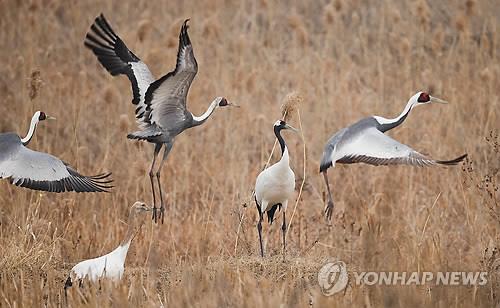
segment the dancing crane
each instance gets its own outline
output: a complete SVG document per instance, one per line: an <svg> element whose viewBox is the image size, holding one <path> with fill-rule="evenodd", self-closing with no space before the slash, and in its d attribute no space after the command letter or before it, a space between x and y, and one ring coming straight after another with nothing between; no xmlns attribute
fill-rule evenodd
<svg viewBox="0 0 500 308"><path fill-rule="evenodd" d="M337 163L347 164L358 163L364 163L377 166L380 165L393 165L400 164L417 166L444 165L455 165L464 160L467 154L461 156L451 160L435 160L425 156L384 134L387 131L400 125L406 118L414 106L433 103L439 103L446 104L447 102L423 92L418 92L410 98L402 113L397 117L393 119L388 119L378 116L373 116L362 119L355 123L339 131L330 138L325 146L320 165L320 172L323 173L324 179L328 192L328 201L325 211L326 218L331 220L334 204L328 181L327 168L332 167Z"/></svg>
<svg viewBox="0 0 500 308"><path fill-rule="evenodd" d="M259 215L259 221L257 226L259 237L261 256L264 257L263 243L262 238L262 223L264 213L267 213L269 223L272 224L276 209L282 209L283 215L282 229L283 239L283 252L285 252L286 246L285 240L286 230L286 211L288 200L292 197L295 187L295 175L289 164L289 152L284 140L281 135L281 130L290 129L297 132L297 130L283 121L279 120L274 125L274 133L280 145L282 155L280 160L276 163L262 171L257 177L255 187L255 197L256 205Z"/></svg>
<svg viewBox="0 0 500 308"><path fill-rule="evenodd" d="M147 66L131 51L113 30L102 14L95 19L95 20L86 36L85 46L92 50L104 68L113 76L123 74L129 78L132 86L133 98L132 102L136 107L135 112L139 130L135 132L128 134L128 138L146 141L154 144L154 151L152 164L149 173L153 195L153 213L152 217L156 222L159 217L163 223L164 205L160 177L162 167L173 146L175 137L187 129L203 124L217 108L232 105L223 97L218 97L213 100L206 112L197 117L187 110L186 101L188 91L198 69L191 42L187 32L189 19L185 20L180 31L176 68L156 81ZM160 198L159 216L157 213L154 177L156 175ZM157 156L164 145L165 148L163 156L156 173L153 172Z"/></svg>
<svg viewBox="0 0 500 308"><path fill-rule="evenodd" d="M0 133L0 179L10 179L11 183L21 187L37 190L60 193L68 191L83 192L105 192L113 186L108 185L113 181L107 178L112 174L110 173L93 176L84 176L80 174L73 168L58 158L46 153L34 151L26 147L31 140L40 121L56 119L46 115L44 112L37 111L32 118L29 130L26 136L22 138L15 133Z"/></svg>

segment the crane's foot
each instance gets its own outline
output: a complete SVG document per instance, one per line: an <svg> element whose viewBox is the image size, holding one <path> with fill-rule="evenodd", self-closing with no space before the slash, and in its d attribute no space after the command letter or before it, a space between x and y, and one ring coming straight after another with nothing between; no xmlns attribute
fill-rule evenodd
<svg viewBox="0 0 500 308"><path fill-rule="evenodd" d="M329 200L331 201L328 201L327 206L325 208L325 218L329 221L330 221L333 213L334 205L333 201Z"/></svg>
<svg viewBox="0 0 500 308"><path fill-rule="evenodd" d="M157 218L158 220L157 213L157 209L155 205L154 205L152 209L152 221L153 219L156 224L157 222Z"/></svg>
<svg viewBox="0 0 500 308"><path fill-rule="evenodd" d="M161 207L159 209L159 219L161 219L161 222L163 225L164 221L164 216L165 208L163 204L161 204Z"/></svg>

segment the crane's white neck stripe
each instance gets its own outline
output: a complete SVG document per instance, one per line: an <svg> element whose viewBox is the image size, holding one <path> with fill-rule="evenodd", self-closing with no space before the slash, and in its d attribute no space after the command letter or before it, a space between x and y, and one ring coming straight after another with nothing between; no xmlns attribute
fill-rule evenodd
<svg viewBox="0 0 500 308"><path fill-rule="evenodd" d="M26 145L29 143L33 136L36 129L36 127L39 121L39 118L38 113L34 113L36 114L33 116L31 121L29 130L27 134L24 138L21 139L21 142L24 144L22 145Z"/></svg>
<svg viewBox="0 0 500 308"><path fill-rule="evenodd" d="M379 123L383 125L386 124L391 124L396 123L400 121L405 117L406 117L411 110L415 105L415 103L414 101L410 99L404 109L398 117L392 119L388 119L380 116L373 116Z"/></svg>
<svg viewBox="0 0 500 308"><path fill-rule="evenodd" d="M201 124L207 120L211 115L217 107L219 102L218 103L217 99L212 102L207 110L200 116L199 117L192 114L195 125L197 125Z"/></svg>

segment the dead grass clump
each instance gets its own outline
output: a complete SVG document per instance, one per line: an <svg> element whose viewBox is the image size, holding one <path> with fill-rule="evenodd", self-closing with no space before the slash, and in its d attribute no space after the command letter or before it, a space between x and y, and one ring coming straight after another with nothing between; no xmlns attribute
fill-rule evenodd
<svg viewBox="0 0 500 308"><path fill-rule="evenodd" d="M152 28L152 24L150 19L143 19L138 23L137 32L137 36L139 41L142 42L146 39L151 32Z"/></svg>
<svg viewBox="0 0 500 308"><path fill-rule="evenodd" d="M209 18L203 23L202 30L202 35L205 37L215 40L219 40L220 36L221 28L218 20L214 18Z"/></svg>
<svg viewBox="0 0 500 308"><path fill-rule="evenodd" d="M500 183L500 140L498 131L490 131L489 135L486 137L486 141L490 149L486 167L483 173L476 169L472 160L468 158L462 168L463 172L465 173L467 182L465 184L469 187L475 187L480 193L483 196L482 203L487 209L492 218L500 225Z"/></svg>
<svg viewBox="0 0 500 308"><path fill-rule="evenodd" d="M455 17L455 26L458 31L458 32L462 33L465 32L465 31L467 27L468 21L465 15L461 14L460 14Z"/></svg>
<svg viewBox="0 0 500 308"><path fill-rule="evenodd" d="M442 25L440 25L434 29L432 36L432 49L434 52L438 52L441 51L444 45L444 41L445 35Z"/></svg>
<svg viewBox="0 0 500 308"><path fill-rule="evenodd" d="M288 14L287 19L288 25L294 32L301 46L303 47L307 45L309 40L308 36L307 29L303 21L303 17L295 13L293 13L289 15Z"/></svg>
<svg viewBox="0 0 500 308"><path fill-rule="evenodd" d="M40 91L42 84L41 74L40 70L33 70L30 76L29 83L29 99L33 101L38 95Z"/></svg>
<svg viewBox="0 0 500 308"><path fill-rule="evenodd" d="M400 53L403 57L408 58L411 54L411 43L409 39L407 38L401 38L400 41L399 47Z"/></svg>
<svg viewBox="0 0 500 308"><path fill-rule="evenodd" d="M477 4L477 0L466 0L465 3L465 7L466 13L469 17L470 16L474 15L476 10Z"/></svg>
<svg viewBox="0 0 500 308"><path fill-rule="evenodd" d="M335 20L336 12L332 2L324 7L323 14L323 19L326 27L330 27L334 22Z"/></svg>
<svg viewBox="0 0 500 308"><path fill-rule="evenodd" d="M299 92L297 90L286 95L284 99L282 100L281 109L282 118L286 121L289 121L292 117L295 111L300 108L300 107L303 102L303 98Z"/></svg>
<svg viewBox="0 0 500 308"><path fill-rule="evenodd" d="M422 27L427 28L430 21L431 15L431 11L428 4L426 0L419 0L415 2L414 7L419 22Z"/></svg>
<svg viewBox="0 0 500 308"><path fill-rule="evenodd" d="M109 85L104 88L104 89L102 97L103 97L103 103L111 105L118 103L120 100L121 96L117 89L111 85Z"/></svg>
<svg viewBox="0 0 500 308"><path fill-rule="evenodd" d="M120 131L125 133L129 131L130 122L127 114L121 114L119 117L119 123Z"/></svg>
<svg viewBox="0 0 500 308"><path fill-rule="evenodd" d="M489 68L491 67L486 67L480 71L479 76L481 79L485 84L489 84L490 81L493 80L494 76L492 70Z"/></svg>

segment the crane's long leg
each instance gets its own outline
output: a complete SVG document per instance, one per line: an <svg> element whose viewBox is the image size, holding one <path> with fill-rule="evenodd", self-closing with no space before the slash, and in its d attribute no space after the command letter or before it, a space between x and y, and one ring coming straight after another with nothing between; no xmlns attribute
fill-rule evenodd
<svg viewBox="0 0 500 308"><path fill-rule="evenodd" d="M326 170L322 172L323 174L326 185L328 192L328 202L326 208L325 206L325 211L326 219L331 220L331 217L333 213L334 205L332 195L330 189L329 183L328 181L327 170Z"/></svg>
<svg viewBox="0 0 500 308"><path fill-rule="evenodd" d="M256 205L259 215L259 221L257 225L257 231L258 229L260 247L261 255L262 259L264 256L263 246L262 235L262 228L263 214L261 211L260 206L257 201L255 198L255 201Z"/></svg>
<svg viewBox="0 0 500 308"><path fill-rule="evenodd" d="M160 151L163 144L159 143L157 143L156 145L155 143L154 154L152 164L149 173L149 175L151 183L153 197L153 201L152 218L155 222L156 224L157 220L156 205L156 200L154 182L154 173L153 171L156 160L157 157Z"/></svg>
<svg viewBox="0 0 500 308"><path fill-rule="evenodd" d="M165 144L165 149L162 161L161 161L158 169L156 175L158 183L160 198L160 202L161 202L159 218L161 219L162 225L164 221L164 213L165 209L164 204L162 190L162 188L160 180L160 175L162 167L168 156L170 151L171 151L173 144L172 142Z"/></svg>
<svg viewBox="0 0 500 308"><path fill-rule="evenodd" d="M283 207L283 221L281 229L282 229L283 243L283 258L285 258L286 244L286 228L287 230L286 221L286 207Z"/></svg>

